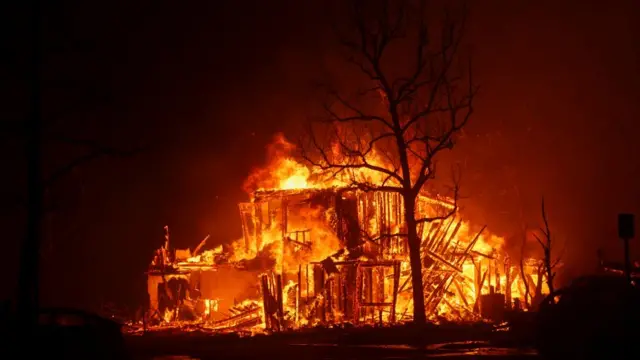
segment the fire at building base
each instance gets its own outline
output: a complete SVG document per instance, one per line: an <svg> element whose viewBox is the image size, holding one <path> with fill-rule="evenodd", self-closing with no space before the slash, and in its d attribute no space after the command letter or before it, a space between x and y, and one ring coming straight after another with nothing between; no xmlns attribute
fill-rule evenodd
<svg viewBox="0 0 640 360"><path fill-rule="evenodd" d="M251 201L239 205L243 228L243 238L229 246L204 251L208 236L193 250L171 250L167 227L165 243L157 252L148 272L149 308L144 319L148 328L184 327L194 325L214 331L280 331L308 326L336 324L387 324L410 321L413 316L411 276L402 198L399 194L376 189L365 191L347 186L334 186L325 188L258 190L252 193ZM541 261L533 260L511 262L508 255L502 251L503 239L489 234L484 227L475 232L457 214L445 219L424 224L417 229L421 239L422 271L427 316L431 319L502 321L504 310L522 305L526 293L535 300L547 292ZM446 199L419 196L417 211L426 216L451 211L453 204Z"/></svg>

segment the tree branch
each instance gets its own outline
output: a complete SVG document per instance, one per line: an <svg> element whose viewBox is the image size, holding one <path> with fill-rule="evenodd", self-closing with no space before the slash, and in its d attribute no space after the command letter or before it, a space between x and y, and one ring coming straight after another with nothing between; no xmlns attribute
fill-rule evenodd
<svg viewBox="0 0 640 360"><path fill-rule="evenodd" d="M349 162L343 163L339 163L332 161L324 146L318 142L312 127L309 127L308 133L314 150L319 153L321 160L317 161L313 159L304 151L304 147L301 147L301 155L304 160L310 164L324 171L331 170L348 170L367 169L381 173L400 182L403 180L398 173L380 166L374 165L368 162L367 157L373 150L377 141L394 135L390 133L384 133L372 138L369 142L368 148L363 152L352 148L338 137L337 142L350 159L357 158L361 161L354 163Z"/></svg>
<svg viewBox="0 0 640 360"><path fill-rule="evenodd" d="M69 173L74 169L87 163L99 157L103 156L126 157L135 155L140 152L143 148L136 148L129 150L122 150L102 145L96 142L90 140L73 138L58 134L54 137L58 140L68 144L75 145L87 148L89 152L88 153L73 160L64 166L59 168L46 179L43 182L43 186L48 187Z"/></svg>
<svg viewBox="0 0 640 360"><path fill-rule="evenodd" d="M415 220L417 224L424 223L429 223L434 221L445 220L456 214L459 209L458 204L458 196L459 186L455 184L454 191L453 202L452 206L445 214L441 215L420 218Z"/></svg>
<svg viewBox="0 0 640 360"><path fill-rule="evenodd" d="M331 94L339 103L355 114L356 115L343 117L339 116L336 112L332 110L332 107L326 104L323 106L325 111L330 115L329 121L331 122L336 121L334 122L342 123L360 121L366 122L369 121L377 121L384 125L389 129L393 129L391 124L387 120L380 116L368 114L366 114L361 110L356 107L343 98L336 92L332 90Z"/></svg>

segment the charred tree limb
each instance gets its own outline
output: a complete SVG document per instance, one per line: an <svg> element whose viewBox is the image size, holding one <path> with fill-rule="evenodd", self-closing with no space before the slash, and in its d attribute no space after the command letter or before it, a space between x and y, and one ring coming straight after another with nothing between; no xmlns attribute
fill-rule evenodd
<svg viewBox="0 0 640 360"><path fill-rule="evenodd" d="M143 149L139 147L127 150L119 149L115 147L106 146L90 140L73 138L62 135L56 134L55 138L60 141L67 144L79 146L87 149L88 152L84 155L77 158L65 165L59 168L47 178L44 181L45 188L52 185L61 178L65 176L75 169L98 158L103 156L124 157L129 157L140 153Z"/></svg>
<svg viewBox="0 0 640 360"><path fill-rule="evenodd" d="M452 191L453 193L453 202L450 207L448 211L441 215L420 218L416 219L417 223L427 223L435 221L439 221L448 219L455 215L459 209L458 205L460 185L459 187L459 180L454 176L452 176L453 180L454 178Z"/></svg>
<svg viewBox="0 0 640 360"><path fill-rule="evenodd" d="M544 237L543 241L537 234L533 234L540 245L543 251L544 256L543 261L548 288L550 293L554 293L554 283L555 273L554 269L558 264L560 260L560 257L554 261L552 258L552 237L545 206L544 196L541 202L541 210L543 225L540 229Z"/></svg>
<svg viewBox="0 0 640 360"><path fill-rule="evenodd" d="M526 282L527 277L526 274L524 266L524 252L526 241L526 236L523 236L523 241L521 247L521 253L519 266L520 270L520 277L524 284L524 296L525 306L528 308L530 305L530 293L528 284Z"/></svg>

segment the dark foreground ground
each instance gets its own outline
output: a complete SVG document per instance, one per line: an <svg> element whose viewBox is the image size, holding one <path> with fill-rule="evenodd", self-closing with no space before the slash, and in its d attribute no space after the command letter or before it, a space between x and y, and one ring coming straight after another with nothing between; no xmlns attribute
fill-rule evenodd
<svg viewBox="0 0 640 360"><path fill-rule="evenodd" d="M241 338L235 335L216 335L197 333L177 333L173 332L153 333L142 336L127 336L127 342L133 360L166 360L283 359L403 359L434 358L445 357L449 359L471 359L475 358L490 359L538 359L535 351L508 332L495 332L490 328L481 326L467 326L437 327L418 330L404 327L372 329L331 329Z"/></svg>
<svg viewBox="0 0 640 360"><path fill-rule="evenodd" d="M422 349L408 346L362 345L353 346L330 344L274 346L270 347L251 347L247 348L223 347L206 351L191 351L191 354L173 355L134 355L133 360L179 360L248 359L335 359L411 359L434 358L461 359L537 359L535 352L525 349L495 348L483 343L467 344L448 343L450 344L436 344Z"/></svg>

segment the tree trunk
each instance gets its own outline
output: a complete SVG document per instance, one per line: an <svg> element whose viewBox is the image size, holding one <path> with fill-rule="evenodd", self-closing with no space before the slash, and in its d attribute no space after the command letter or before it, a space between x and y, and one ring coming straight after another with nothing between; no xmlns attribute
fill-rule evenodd
<svg viewBox="0 0 640 360"><path fill-rule="evenodd" d="M548 240L548 248L544 249L545 257L545 266L547 281L548 288L549 290L549 294L554 293L554 278L552 262L551 257L551 247L550 240Z"/></svg>
<svg viewBox="0 0 640 360"><path fill-rule="evenodd" d="M414 324L421 325L426 324L426 317L424 299L424 293L422 277L421 244L421 240L418 236L415 215L415 198L406 195L404 199L405 209L405 220L407 227L407 237L410 256L410 263L412 279L414 314Z"/></svg>
<svg viewBox="0 0 640 360"><path fill-rule="evenodd" d="M520 275L524 285L525 289L524 296L525 306L528 310L530 307L530 301L529 303L530 294L529 287L526 275L524 268L524 250L521 255L520 262L519 267L520 265ZM524 247L524 242L523 245Z"/></svg>
<svg viewBox="0 0 640 360"><path fill-rule="evenodd" d="M41 130L40 81L40 58L41 54L40 43L40 5L39 0L32 1L33 9L32 39L33 43L30 74L31 78L31 113L26 125L27 135L26 145L27 165L27 194L28 198L27 209L27 225L26 234L21 248L17 306L20 323L26 331L32 330L37 321L39 280L39 268L40 246L42 231L43 205L44 191L41 170Z"/></svg>

